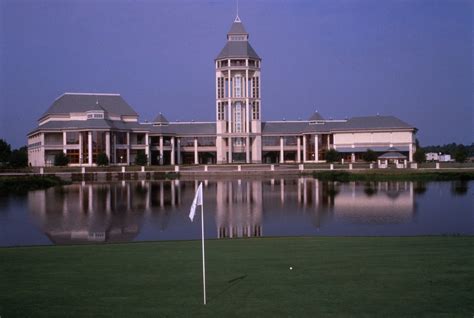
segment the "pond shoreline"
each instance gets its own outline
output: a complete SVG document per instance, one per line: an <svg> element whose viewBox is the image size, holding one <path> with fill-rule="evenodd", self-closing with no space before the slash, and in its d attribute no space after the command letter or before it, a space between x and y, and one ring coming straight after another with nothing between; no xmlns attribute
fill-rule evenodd
<svg viewBox="0 0 474 318"><path fill-rule="evenodd" d="M341 164L333 166L333 169L324 165L309 165L302 167L298 165L212 165L156 167L142 167L136 166L118 167L60 168L56 167L44 169L40 171L24 172L0 172L0 191L10 191L15 188L23 191L48 188L52 186L85 181L96 182L156 180L202 178L211 180L225 178L270 177L268 178L283 177L312 176L321 180L346 182L351 181L454 181L458 180L465 181L474 180L474 168L469 167L461 168L440 168L396 169L392 168L384 169L356 168L350 169Z"/></svg>

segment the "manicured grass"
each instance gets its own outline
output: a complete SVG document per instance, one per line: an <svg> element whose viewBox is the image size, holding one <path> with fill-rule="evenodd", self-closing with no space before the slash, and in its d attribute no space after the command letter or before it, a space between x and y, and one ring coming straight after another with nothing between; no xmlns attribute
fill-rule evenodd
<svg viewBox="0 0 474 318"><path fill-rule="evenodd" d="M353 317L471 317L474 313L474 237L335 238L277 238L207 241L208 306L202 306L201 263L200 241L141 243L113 245L10 248L0 249L1 269L0 317L144 317Z"/></svg>
<svg viewBox="0 0 474 318"><path fill-rule="evenodd" d="M462 180L466 181L470 180L474 180L474 171L464 171L460 170L450 171L434 171L400 170L395 170L391 169L383 170L378 169L376 170L354 171L353 172L343 171L316 171L312 173L313 177L325 181L339 181L343 182L352 181L439 181Z"/></svg>

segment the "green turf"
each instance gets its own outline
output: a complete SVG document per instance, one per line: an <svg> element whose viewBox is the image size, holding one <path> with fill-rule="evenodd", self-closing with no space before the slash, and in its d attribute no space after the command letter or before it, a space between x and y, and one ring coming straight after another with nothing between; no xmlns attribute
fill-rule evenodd
<svg viewBox="0 0 474 318"><path fill-rule="evenodd" d="M474 237L346 238L277 238L207 241L208 306L202 306L200 241L141 243L113 245L11 248L0 248L0 317L6 317L144 317L353 317L471 317L474 313Z"/></svg>

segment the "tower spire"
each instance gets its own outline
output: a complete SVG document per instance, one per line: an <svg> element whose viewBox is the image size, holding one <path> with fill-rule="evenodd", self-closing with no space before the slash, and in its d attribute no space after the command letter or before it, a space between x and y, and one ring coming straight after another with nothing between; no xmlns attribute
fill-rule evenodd
<svg viewBox="0 0 474 318"><path fill-rule="evenodd" d="M239 0L236 0L236 17L234 21L235 22L241 22L240 18L239 17Z"/></svg>

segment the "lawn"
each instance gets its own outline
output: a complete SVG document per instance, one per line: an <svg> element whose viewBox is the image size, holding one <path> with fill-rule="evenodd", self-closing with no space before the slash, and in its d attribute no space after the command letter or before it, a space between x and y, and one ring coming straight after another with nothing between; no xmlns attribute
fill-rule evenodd
<svg viewBox="0 0 474 318"><path fill-rule="evenodd" d="M201 256L200 241L129 243L131 244L4 248L0 248L0 314L1 318L18 317L144 317L348 317L472 317L474 313L474 237L426 237L386 238L325 237L321 238L274 238L227 240L210 240L206 242L207 264L208 306L202 305Z"/></svg>

